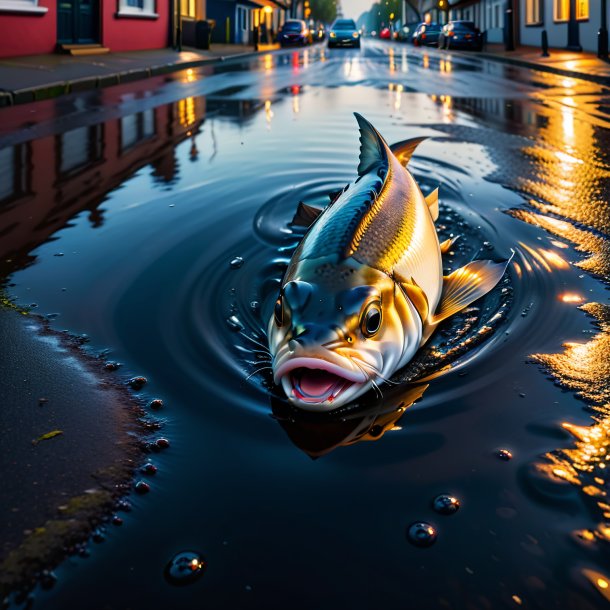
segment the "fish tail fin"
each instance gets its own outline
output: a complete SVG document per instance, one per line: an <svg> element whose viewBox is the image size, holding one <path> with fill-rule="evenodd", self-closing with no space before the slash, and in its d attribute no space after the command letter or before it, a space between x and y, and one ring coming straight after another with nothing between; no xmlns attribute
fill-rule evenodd
<svg viewBox="0 0 610 610"><path fill-rule="evenodd" d="M445 254L449 252L451 248L460 237L460 235L457 235L452 238L450 238L440 243L440 248L441 254Z"/></svg>

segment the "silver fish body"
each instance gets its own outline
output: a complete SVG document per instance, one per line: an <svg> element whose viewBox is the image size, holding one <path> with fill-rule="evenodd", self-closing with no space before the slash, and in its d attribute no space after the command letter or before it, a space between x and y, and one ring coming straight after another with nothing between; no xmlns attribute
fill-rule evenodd
<svg viewBox="0 0 610 610"><path fill-rule="evenodd" d="M442 254L434 223L438 214L437 191L426 199L405 165L420 139L406 141L391 147L363 117L356 115L360 126L361 149L357 180L349 185L315 220L292 256L268 328L274 378L294 405L307 410L326 411L346 404L388 380L394 372L408 363L441 320L458 311L493 288L504 272L506 265L477 260L444 279L442 272Z"/></svg>

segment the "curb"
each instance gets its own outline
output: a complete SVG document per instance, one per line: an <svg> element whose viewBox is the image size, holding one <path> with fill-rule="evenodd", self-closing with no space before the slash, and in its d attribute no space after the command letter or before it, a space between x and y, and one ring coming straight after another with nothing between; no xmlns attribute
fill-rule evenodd
<svg viewBox="0 0 610 610"><path fill-rule="evenodd" d="M283 49L275 49L262 51L251 51L223 56L210 57L179 63L171 63L100 76L84 77L77 79L57 82L29 88L10 91L6 90L0 90L0 108L55 98L65 94L82 92L145 79L150 77L162 75L235 59L244 59L270 53L276 53Z"/></svg>
<svg viewBox="0 0 610 610"><path fill-rule="evenodd" d="M480 52L475 56L502 63L504 63L539 71L547 72L571 78L585 80L599 84L610 86L610 76L592 74L559 68L522 59L510 57L500 56L492 53L484 52ZM465 52L456 51L463 56L469 56ZM452 50L452 53L457 52Z"/></svg>

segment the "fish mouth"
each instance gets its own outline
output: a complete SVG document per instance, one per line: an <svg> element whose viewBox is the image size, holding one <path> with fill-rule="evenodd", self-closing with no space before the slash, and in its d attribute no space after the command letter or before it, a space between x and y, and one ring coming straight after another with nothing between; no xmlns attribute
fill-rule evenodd
<svg viewBox="0 0 610 610"><path fill-rule="evenodd" d="M367 379L360 371L351 371L328 361L315 358L293 358L279 367L275 375L276 379L281 380L281 384L288 398L302 407L313 409L317 407L336 407L339 400L343 404L343 399L346 394L351 395L355 394L354 390L364 385Z"/></svg>

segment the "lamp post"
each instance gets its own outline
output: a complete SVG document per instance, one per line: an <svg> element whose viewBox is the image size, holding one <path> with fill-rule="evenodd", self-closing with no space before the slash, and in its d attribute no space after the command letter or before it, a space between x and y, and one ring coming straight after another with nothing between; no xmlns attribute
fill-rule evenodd
<svg viewBox="0 0 610 610"><path fill-rule="evenodd" d="M579 25L576 19L576 0L570 0L569 5L568 37L567 50L582 52L582 47L579 41Z"/></svg>
<svg viewBox="0 0 610 610"><path fill-rule="evenodd" d="M601 0L601 9L600 28L598 34L598 57L607 60L608 58L608 41L607 18L607 0Z"/></svg>
<svg viewBox="0 0 610 610"><path fill-rule="evenodd" d="M506 5L505 13L504 36L505 47L506 51L515 51L514 38L514 19L513 0L507 0Z"/></svg>

